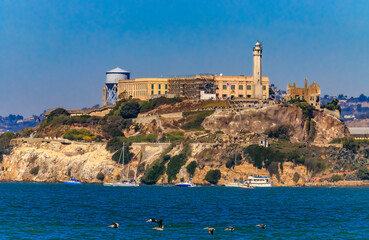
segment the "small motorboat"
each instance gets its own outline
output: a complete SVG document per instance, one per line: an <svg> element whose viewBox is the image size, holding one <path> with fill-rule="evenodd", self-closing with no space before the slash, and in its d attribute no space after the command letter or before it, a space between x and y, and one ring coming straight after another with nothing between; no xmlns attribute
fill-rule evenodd
<svg viewBox="0 0 369 240"><path fill-rule="evenodd" d="M197 186L190 181L193 179L189 179L189 181L183 182L182 182L175 184L176 186L181 187L193 187Z"/></svg>
<svg viewBox="0 0 369 240"><path fill-rule="evenodd" d="M78 180L79 179L74 179L72 178L68 181L63 182L64 184L79 185L83 183Z"/></svg>

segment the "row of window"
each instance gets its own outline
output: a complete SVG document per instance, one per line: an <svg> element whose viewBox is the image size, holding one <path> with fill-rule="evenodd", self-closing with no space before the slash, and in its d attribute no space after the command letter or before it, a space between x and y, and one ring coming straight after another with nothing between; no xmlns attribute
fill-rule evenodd
<svg viewBox="0 0 369 240"><path fill-rule="evenodd" d="M228 99L228 95L227 94L223 94L222 97L224 99ZM237 96L240 98L244 98L244 95L241 94ZM251 98L251 95L246 95L246 98ZM236 96L233 95L231 95L230 98L232 99ZM266 97L267 96L263 95L263 99L266 99Z"/></svg>
<svg viewBox="0 0 369 240"><path fill-rule="evenodd" d="M158 84L158 89L161 89L161 85L163 84ZM154 89L154 84L151 84L151 89ZM166 83L165 85L165 89L168 89L168 87Z"/></svg>
<svg viewBox="0 0 369 240"><path fill-rule="evenodd" d="M154 95L154 91L151 91L151 95ZM158 91L158 95L161 95L161 91ZM165 91L164 94L167 94L167 91Z"/></svg>
<svg viewBox="0 0 369 240"><path fill-rule="evenodd" d="M231 90L235 90L236 86L235 88L235 85L228 85L229 86L231 87ZM251 90L252 86L251 85L247 85L247 90ZM239 90L243 90L243 85L239 85ZM224 85L223 86L223 90L227 90L227 85ZM265 90L266 90L266 86L263 86L262 89Z"/></svg>

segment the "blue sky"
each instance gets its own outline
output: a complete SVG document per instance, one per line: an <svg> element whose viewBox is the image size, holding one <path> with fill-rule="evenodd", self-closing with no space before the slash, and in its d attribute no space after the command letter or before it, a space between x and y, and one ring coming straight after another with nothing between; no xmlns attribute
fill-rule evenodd
<svg viewBox="0 0 369 240"><path fill-rule="evenodd" d="M341 93L348 95L369 94L369 1L198 1L136 1L60 1L54 0L22 1L2 0L0 4L0 115L15 113L27 116L40 113L45 109L60 106L72 109L101 104L105 72L118 66L131 72L131 77L158 77L178 74L183 75L199 73L221 73L228 75L252 75L252 47L258 39L264 44L263 58L263 75L270 77L271 82L284 89L288 82L296 81L302 87L306 76L310 82L315 81L321 85L323 94L335 95Z"/></svg>

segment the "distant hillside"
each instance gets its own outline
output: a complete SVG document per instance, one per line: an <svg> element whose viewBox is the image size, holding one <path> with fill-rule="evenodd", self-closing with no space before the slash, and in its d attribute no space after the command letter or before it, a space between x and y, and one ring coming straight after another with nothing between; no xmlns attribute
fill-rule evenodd
<svg viewBox="0 0 369 240"><path fill-rule="evenodd" d="M24 117L20 115L12 115L12 114L6 117L1 117L0 115L0 134L6 132L16 132L22 130L26 128L33 127L37 126L44 118L44 114L38 115L39 116L34 115L31 117L24 119Z"/></svg>

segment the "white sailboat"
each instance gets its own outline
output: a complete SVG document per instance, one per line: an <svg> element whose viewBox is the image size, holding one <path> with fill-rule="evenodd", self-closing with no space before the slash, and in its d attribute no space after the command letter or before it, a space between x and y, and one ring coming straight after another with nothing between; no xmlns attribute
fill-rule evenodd
<svg viewBox="0 0 369 240"><path fill-rule="evenodd" d="M122 179L124 179L120 182L110 183L105 183L104 186L111 186L128 187L137 187L140 185L136 182L135 178L130 180L127 180L125 177L125 167L124 162L125 156L124 154L125 144L123 141L123 144L121 156L123 156L122 159Z"/></svg>

